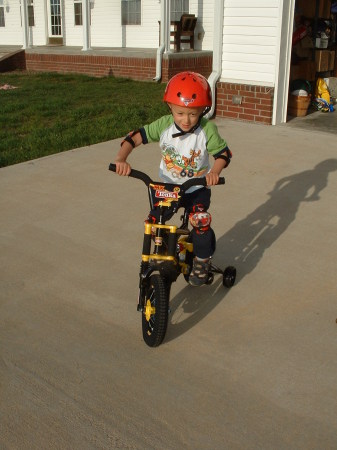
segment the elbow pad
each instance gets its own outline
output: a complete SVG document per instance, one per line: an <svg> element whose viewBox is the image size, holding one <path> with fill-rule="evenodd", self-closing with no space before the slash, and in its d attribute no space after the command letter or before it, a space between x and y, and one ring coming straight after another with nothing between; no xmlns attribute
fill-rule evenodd
<svg viewBox="0 0 337 450"><path fill-rule="evenodd" d="M139 128L138 130L132 131L129 133L127 135L121 143L121 147L124 143L125 142L127 142L131 144L134 149L135 147L135 143L133 139L131 138L140 132Z"/></svg>
<svg viewBox="0 0 337 450"><path fill-rule="evenodd" d="M232 156L232 154L228 147L227 147L219 154L214 155L214 159L222 159L226 161L226 166L224 167L227 167L230 163Z"/></svg>

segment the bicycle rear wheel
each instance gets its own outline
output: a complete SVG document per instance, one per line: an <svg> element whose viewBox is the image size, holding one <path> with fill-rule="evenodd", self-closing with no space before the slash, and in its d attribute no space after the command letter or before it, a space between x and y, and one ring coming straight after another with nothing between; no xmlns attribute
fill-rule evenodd
<svg viewBox="0 0 337 450"><path fill-rule="evenodd" d="M146 344L151 347L159 346L162 342L166 333L168 321L169 297L169 293L170 289L165 280L160 274L155 274L150 277L148 288L146 290L144 310L142 314L142 326L143 338Z"/></svg>

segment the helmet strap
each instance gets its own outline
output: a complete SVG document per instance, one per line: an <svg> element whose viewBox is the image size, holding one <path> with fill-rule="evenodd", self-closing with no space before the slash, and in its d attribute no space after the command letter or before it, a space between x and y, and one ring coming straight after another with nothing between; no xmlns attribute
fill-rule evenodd
<svg viewBox="0 0 337 450"><path fill-rule="evenodd" d="M180 132L172 134L172 138L179 137L187 134L191 134L195 132L195 131L200 125L201 120L204 115L207 114L210 109L210 107L206 107L202 113L200 115L197 123L189 130L185 132L186 131L181 130L179 126L176 124L175 124L179 131Z"/></svg>

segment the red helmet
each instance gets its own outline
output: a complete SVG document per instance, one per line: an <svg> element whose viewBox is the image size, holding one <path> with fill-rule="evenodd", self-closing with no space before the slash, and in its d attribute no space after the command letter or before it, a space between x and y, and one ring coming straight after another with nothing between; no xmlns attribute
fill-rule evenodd
<svg viewBox="0 0 337 450"><path fill-rule="evenodd" d="M166 87L163 99L166 102L185 107L211 107L212 103L212 99L211 90L208 82L205 77L197 73L186 71L177 74L171 78Z"/></svg>

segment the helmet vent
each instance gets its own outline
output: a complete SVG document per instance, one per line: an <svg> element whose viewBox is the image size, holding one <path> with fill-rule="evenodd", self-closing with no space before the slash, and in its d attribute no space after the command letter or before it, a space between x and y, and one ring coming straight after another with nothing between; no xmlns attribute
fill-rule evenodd
<svg viewBox="0 0 337 450"><path fill-rule="evenodd" d="M206 78L199 74L193 72L185 71L173 76L168 82L163 99L165 102L174 104L179 106L186 107L190 106L197 107L210 107L212 104L211 93L211 89Z"/></svg>

